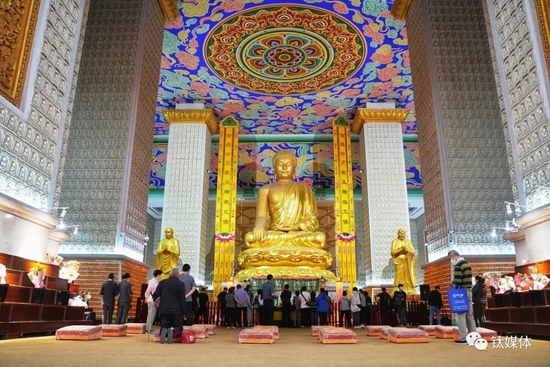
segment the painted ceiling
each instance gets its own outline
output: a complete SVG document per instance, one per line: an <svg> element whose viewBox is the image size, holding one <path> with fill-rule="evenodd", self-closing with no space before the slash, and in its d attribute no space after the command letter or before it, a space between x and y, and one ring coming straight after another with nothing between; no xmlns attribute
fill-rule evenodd
<svg viewBox="0 0 550 367"><path fill-rule="evenodd" d="M231 114L239 121L242 134L332 134L331 119L343 114L351 121L357 108L364 107L367 102L381 102L394 101L398 107L412 109L403 126L403 134L416 134L416 125L406 29L403 22L394 19L389 13L394 0L301 1L245 0L232 1L182 0L179 4L182 20L167 23L164 38L155 129L157 135L167 134L169 128L160 111L174 107L176 103L191 103L202 102L214 111L219 120Z"/></svg>

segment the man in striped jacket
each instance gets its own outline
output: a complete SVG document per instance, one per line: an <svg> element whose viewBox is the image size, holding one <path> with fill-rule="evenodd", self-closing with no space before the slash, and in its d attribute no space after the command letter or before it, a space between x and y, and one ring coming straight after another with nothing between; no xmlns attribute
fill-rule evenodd
<svg viewBox="0 0 550 367"><path fill-rule="evenodd" d="M454 343L461 345L467 345L466 336L471 332L476 332L476 324L473 316L472 301L472 270L470 264L466 262L462 256L455 250L450 250L448 256L454 266L454 278L453 283L458 287L466 289L468 297L469 311L465 313L456 313L456 321L459 331L460 339Z"/></svg>

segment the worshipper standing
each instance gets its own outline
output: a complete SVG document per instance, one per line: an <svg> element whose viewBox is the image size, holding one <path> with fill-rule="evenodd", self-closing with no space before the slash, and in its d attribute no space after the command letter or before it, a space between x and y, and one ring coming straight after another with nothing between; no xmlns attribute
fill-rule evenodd
<svg viewBox="0 0 550 367"><path fill-rule="evenodd" d="M186 301L186 291L184 283L178 279L179 271L176 267L170 273L170 278L160 281L152 297L155 302L160 297L159 311L161 320L160 342L162 345L166 339L169 345L172 343L173 334L181 333L183 329L183 317L186 313L187 302Z"/></svg>
<svg viewBox="0 0 550 367"><path fill-rule="evenodd" d="M237 314L238 310L237 310L234 291L235 291L235 287L231 286L233 287L230 287L227 294L226 295L226 318L227 328L233 328L233 330L236 326Z"/></svg>
<svg viewBox="0 0 550 367"><path fill-rule="evenodd" d="M266 280L262 286L263 308L263 312L262 325L274 325L274 299L278 298L278 296L275 292L272 282L273 278L273 274L268 274Z"/></svg>
<svg viewBox="0 0 550 367"><path fill-rule="evenodd" d="M240 328L246 328L247 322L247 309L248 295L246 291L242 288L241 284L237 284L237 289L234 295L235 299L238 317L237 318L237 322Z"/></svg>
<svg viewBox="0 0 550 367"><path fill-rule="evenodd" d="M263 309L263 293L262 289L258 289L257 294L254 299L253 303L254 307L256 310L256 325L261 325L262 323Z"/></svg>
<svg viewBox="0 0 550 367"><path fill-rule="evenodd" d="M290 317L292 306L291 300L292 294L290 290L289 289L289 284L285 284L284 289L281 293L280 297L282 304L282 326L285 327L289 327L291 326Z"/></svg>
<svg viewBox="0 0 550 367"><path fill-rule="evenodd" d="M187 301L186 309L185 320L184 324L189 326L193 324L193 307L194 309L193 301L193 297L192 297L196 290L196 286L194 278L190 274L191 268L189 264L184 264L182 268L182 272L179 276L179 280L183 283L187 292L186 297L186 303Z"/></svg>
<svg viewBox="0 0 550 367"><path fill-rule="evenodd" d="M351 298L350 297L351 312L353 316L353 325L355 329L356 329L360 328L361 320L360 321L361 311L361 301L359 293L357 287L353 287Z"/></svg>
<svg viewBox="0 0 550 367"><path fill-rule="evenodd" d="M310 326L318 325L317 320L317 302L316 295L314 291L311 291L310 294L309 310L311 323Z"/></svg>
<svg viewBox="0 0 550 367"><path fill-rule="evenodd" d="M227 324L226 315L226 301L227 287L224 287L222 291L217 295L218 309L218 318L220 321L220 326L230 326Z"/></svg>
<svg viewBox="0 0 550 367"><path fill-rule="evenodd" d="M316 309L319 319L319 324L322 326L328 325L327 318L327 316L329 308L329 298L326 293L324 288L321 288L319 294L316 299L317 309Z"/></svg>
<svg viewBox="0 0 550 367"><path fill-rule="evenodd" d="M253 314L254 310L253 305L254 297L254 293L252 292L250 284L247 284L245 288L245 292L246 291L248 296L247 309L247 319L248 323L246 326L250 328L254 326L253 321Z"/></svg>
<svg viewBox="0 0 550 367"><path fill-rule="evenodd" d="M332 324L333 312L333 302L328 292L329 291L325 289L325 294L327 295L328 301L328 307L327 322L328 324Z"/></svg>
<svg viewBox="0 0 550 367"><path fill-rule="evenodd" d="M467 293L468 303L470 306L472 303L472 270L470 265L455 249L448 252L448 256L454 266L454 275L453 284L457 287L465 289ZM466 337L469 333L477 331L473 314L473 307L469 307L468 312L462 313L457 313L455 317L457 326L458 326L460 339L454 343L456 344L461 345L467 345Z"/></svg>
<svg viewBox="0 0 550 367"><path fill-rule="evenodd" d="M103 324L111 324L114 310L115 302L115 298L118 294L118 287L114 280L114 274L110 273L108 276L108 280L103 283L100 290L100 295L102 295L102 305L103 315L102 319Z"/></svg>
<svg viewBox="0 0 550 367"><path fill-rule="evenodd" d="M339 322L339 326L342 327L344 326L344 317L346 322L344 327L351 327L351 306L350 301L347 297L347 291L343 291L342 296L339 301L339 314L340 318Z"/></svg>
<svg viewBox="0 0 550 367"><path fill-rule="evenodd" d="M389 325L390 323L390 315L391 301L391 297L386 291L386 287L382 287L382 292L376 295L376 298L378 298L378 304L381 320L381 325Z"/></svg>
<svg viewBox="0 0 550 367"><path fill-rule="evenodd" d="M208 324L208 306L209 298L208 296L206 287L201 287L200 292L197 299L198 310L197 315L197 319L199 319L202 315L202 323L204 324ZM197 320L198 324L200 320Z"/></svg>
<svg viewBox="0 0 550 367"><path fill-rule="evenodd" d="M148 281L148 285L144 295L148 306L148 311L146 325L146 333L150 334L154 334L153 325L154 321L156 317L157 309L154 301L152 295L155 291L161 279L162 275L162 270L158 269L153 272L153 277Z"/></svg>
<svg viewBox="0 0 550 367"><path fill-rule="evenodd" d="M311 300L311 296L309 292L307 292L307 290L306 286L302 286L301 289L300 295L301 299L300 298L301 307L300 305L302 327L309 327L310 321L311 321L309 313L309 303Z"/></svg>
<svg viewBox="0 0 550 367"><path fill-rule="evenodd" d="M403 284L398 284L398 290L394 292L393 300L393 304L398 320L398 324L403 327L407 327L406 316L406 293L404 290Z"/></svg>
<svg viewBox="0 0 550 367"><path fill-rule="evenodd" d="M359 296L361 304L360 307L360 326L361 328L365 327L367 321L366 320L366 308L367 310L366 303L366 297L363 289L359 289Z"/></svg>
<svg viewBox="0 0 550 367"><path fill-rule="evenodd" d="M129 273L125 273L122 277L122 281L119 283L118 288L119 295L116 321L115 324L122 324L126 323L131 303L132 293L133 295L132 286L130 282L130 277L131 277Z"/></svg>
<svg viewBox="0 0 550 367"><path fill-rule="evenodd" d="M363 325L363 327L365 327L371 323L371 313L372 299L369 295L368 291L364 291L364 294L366 306L364 309L362 307L362 312L364 312Z"/></svg>
<svg viewBox="0 0 550 367"><path fill-rule="evenodd" d="M482 322L485 322L484 313L485 308L487 301L486 288L485 283L485 279L480 276L476 276L475 279L476 283L472 289L472 295L474 311L474 318L476 325L476 327L480 327Z"/></svg>
<svg viewBox="0 0 550 367"><path fill-rule="evenodd" d="M300 328L301 326L301 310L300 291L296 290L292 300L293 308L294 318L293 322L294 328Z"/></svg>
<svg viewBox="0 0 550 367"><path fill-rule="evenodd" d="M435 312L437 319L438 325L441 325L441 321L440 312L443 305L443 301L442 296L440 292L440 288L437 284L434 289L430 292L428 297L429 315L429 325L433 325L433 317Z"/></svg>

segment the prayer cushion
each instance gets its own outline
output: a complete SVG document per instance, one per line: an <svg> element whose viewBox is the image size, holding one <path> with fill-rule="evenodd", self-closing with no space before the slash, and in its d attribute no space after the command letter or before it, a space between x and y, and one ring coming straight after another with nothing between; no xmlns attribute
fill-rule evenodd
<svg viewBox="0 0 550 367"><path fill-rule="evenodd" d="M273 344L275 339L272 330L266 329L260 329L255 328L251 329L243 329L239 334L239 343L264 344Z"/></svg>
<svg viewBox="0 0 550 367"><path fill-rule="evenodd" d="M332 328L323 328L319 330L319 339L321 343L326 344L350 344L357 343L357 335L353 331L343 328L330 327Z"/></svg>
<svg viewBox="0 0 550 367"><path fill-rule="evenodd" d="M125 324L117 325L119 324L103 324L99 326L103 327L102 328L102 336L105 337L112 337L127 336L127 325Z"/></svg>
<svg viewBox="0 0 550 367"><path fill-rule="evenodd" d="M365 327L366 333L366 335L369 336L379 336L382 329L387 329L391 327L388 325L369 325Z"/></svg>
<svg viewBox="0 0 550 367"><path fill-rule="evenodd" d="M497 332L493 330L480 327L477 327L476 330L481 336L481 338L482 338L489 342L492 342L492 338L498 336ZM457 342L460 338L459 332L458 328L454 328L453 331L453 339Z"/></svg>
<svg viewBox="0 0 550 367"><path fill-rule="evenodd" d="M396 327L388 329L388 341L396 343L425 343L429 342L429 336L426 331L415 328Z"/></svg>
<svg viewBox="0 0 550 367"><path fill-rule="evenodd" d="M419 325L418 328L419 329L424 331L430 336L435 336L435 327L438 325Z"/></svg>
<svg viewBox="0 0 550 367"><path fill-rule="evenodd" d="M127 323L125 324L127 327L127 333L130 334L144 334L146 331L146 323Z"/></svg>
<svg viewBox="0 0 550 367"><path fill-rule="evenodd" d="M268 330L272 332L275 340L279 340L279 331L277 326L263 325L258 325L253 328L255 329L263 329Z"/></svg>
<svg viewBox="0 0 550 367"><path fill-rule="evenodd" d="M453 329L457 329L458 331L458 328L454 326L445 326L437 325L435 328L435 335L437 338L448 339L452 339L453 337Z"/></svg>
<svg viewBox="0 0 550 367"><path fill-rule="evenodd" d="M56 332L56 340L83 340L85 341L90 340L101 339L102 335L102 327L98 325L97 326L85 325L71 325L58 329Z"/></svg>

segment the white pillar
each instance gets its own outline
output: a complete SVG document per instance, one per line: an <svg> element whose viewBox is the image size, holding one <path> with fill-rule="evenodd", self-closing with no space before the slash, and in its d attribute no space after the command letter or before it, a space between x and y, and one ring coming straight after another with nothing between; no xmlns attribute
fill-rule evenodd
<svg viewBox="0 0 550 367"><path fill-rule="evenodd" d="M402 228L406 229L409 237L409 220L408 203L401 124L407 115L409 110L389 108L388 104L369 104L366 109L358 109L354 121L352 131L360 136L362 176L363 210L363 222L365 237L366 265L367 285L378 285L393 284L394 268L390 252L392 240L397 237L397 229Z"/></svg>
<svg viewBox="0 0 550 367"><path fill-rule="evenodd" d="M210 162L210 148L211 134L216 132L217 126L213 110L201 110L175 110L164 112L166 119L170 124L169 141L167 157L163 215L162 220L162 234L167 227L173 228L175 237L180 241L180 257L182 264L188 263L191 267L191 273L197 282L205 284L206 236L208 199L208 182Z"/></svg>

